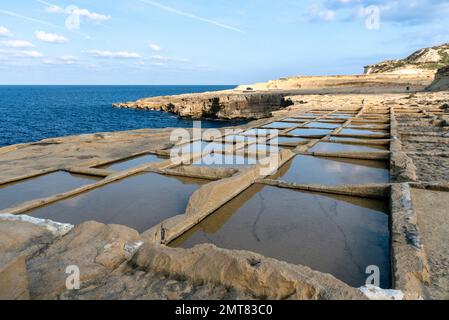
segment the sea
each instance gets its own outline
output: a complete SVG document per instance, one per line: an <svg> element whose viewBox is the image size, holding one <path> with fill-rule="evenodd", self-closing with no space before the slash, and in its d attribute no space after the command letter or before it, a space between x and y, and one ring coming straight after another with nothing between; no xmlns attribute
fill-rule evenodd
<svg viewBox="0 0 449 320"><path fill-rule="evenodd" d="M43 139L73 135L101 132L109 132L150 128L183 127L192 127L192 120L181 118L175 115L158 111L113 108L112 103L134 101L141 98L157 96L182 94L231 89L236 86L205 86L179 85L177 86L0 86L0 147L21 143L35 142ZM217 128L243 124L243 121L219 121L203 120L201 125L205 128Z"/></svg>

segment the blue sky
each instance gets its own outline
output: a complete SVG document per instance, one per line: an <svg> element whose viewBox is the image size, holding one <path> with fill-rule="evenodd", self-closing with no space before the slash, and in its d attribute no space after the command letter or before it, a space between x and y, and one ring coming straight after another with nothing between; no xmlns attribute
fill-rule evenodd
<svg viewBox="0 0 449 320"><path fill-rule="evenodd" d="M319 1L267 0L170 0L162 1L140 0L24 0L20 1L0 1L0 84L234 84L258 82L293 75L357 74L362 72L364 65L392 58L402 58L418 48L449 42L449 1L427 0L398 0L394 1L372 0L323 0ZM366 24L374 9L379 11L379 24L374 28Z"/></svg>

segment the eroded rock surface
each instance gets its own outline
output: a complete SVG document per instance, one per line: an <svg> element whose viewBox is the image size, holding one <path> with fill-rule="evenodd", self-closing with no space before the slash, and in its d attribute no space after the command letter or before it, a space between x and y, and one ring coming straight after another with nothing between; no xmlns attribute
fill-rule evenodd
<svg viewBox="0 0 449 320"><path fill-rule="evenodd" d="M288 100L284 98L289 92L273 93L268 92L262 93L247 93L227 91L222 92L195 94L188 94L172 96L167 96L141 99L135 102L113 104L115 107L145 109L150 110L158 110L173 113L182 117L186 117L196 119L206 118L221 119L257 119L269 117L272 111L281 109L291 104Z"/></svg>
<svg viewBox="0 0 449 320"><path fill-rule="evenodd" d="M81 282L93 280L105 276L114 270L130 256L125 249L126 243L139 241L140 237L138 232L125 226L113 225L106 225L95 222L87 222L77 226L65 236L52 243L43 253L28 260L27 266L30 285L30 294L32 299L54 299L65 290L67 276L66 269L70 266L75 266L79 268Z"/></svg>
<svg viewBox="0 0 449 320"><path fill-rule="evenodd" d="M438 69L449 65L449 44L444 44L442 45L420 49L413 53L405 59L384 61L377 64L371 65L365 67L365 73L369 74L376 73L384 73L386 72L400 74L421 74L430 72L434 72Z"/></svg>
<svg viewBox="0 0 449 320"><path fill-rule="evenodd" d="M350 287L331 276L313 271L306 267L292 265L245 251L223 250L210 245L196 247L190 250L175 249L143 242L147 239L132 229L89 222L79 225L65 234L55 234L43 225L22 221L0 220L0 282L11 288L12 298L53 299L220 299L266 298L283 299L365 299L360 290ZM392 170L392 182L437 183L447 183L448 133L447 119L449 92L424 92L413 94L301 94L287 97L295 104L272 112L275 120L312 110L333 112L338 107L357 112L362 106L367 113L378 109L387 111L384 124L389 127L388 110L397 109L404 113L396 114L395 133L396 142L392 140L393 161L398 154ZM169 144L169 130L146 130L88 135L47 140L37 143L0 148L0 181L35 173L40 170L91 167L98 163L130 156L135 153L157 150ZM427 197L439 215L426 213L423 208L431 207L426 201L422 201L413 193L413 198L418 198L417 215L412 213L412 209L397 210L395 230L400 239L392 244L403 263L397 271L405 277L396 276L396 284L404 282L404 298L442 298L447 291L446 254L438 243L445 236L447 211L443 204L435 202L443 197ZM207 168L179 168L171 171L180 174L207 176L211 179L225 178L235 174L234 170L222 170ZM70 265L79 266L81 273L81 290L67 290L65 284L68 275L65 268ZM205 203L204 196L193 199L190 211ZM414 227L422 211L425 216L419 226L424 232L418 232ZM430 268L430 286L428 279L425 251L429 254ZM428 284L429 296L421 295L421 284ZM401 203L402 197L392 197L394 202ZM297 148L306 152L305 145Z"/></svg>

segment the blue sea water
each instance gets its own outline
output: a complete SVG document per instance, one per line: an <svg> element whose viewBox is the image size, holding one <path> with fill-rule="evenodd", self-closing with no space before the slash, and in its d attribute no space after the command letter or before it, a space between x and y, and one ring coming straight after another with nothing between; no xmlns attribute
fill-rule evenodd
<svg viewBox="0 0 449 320"><path fill-rule="evenodd" d="M107 132L148 128L183 127L192 127L192 120L182 119L174 115L156 111L113 108L111 103L132 101L142 98L155 96L202 92L229 89L234 86L0 86L0 146L37 141L48 138L99 132ZM241 124L243 122L211 121L202 121L202 126L208 128L217 128L225 126Z"/></svg>

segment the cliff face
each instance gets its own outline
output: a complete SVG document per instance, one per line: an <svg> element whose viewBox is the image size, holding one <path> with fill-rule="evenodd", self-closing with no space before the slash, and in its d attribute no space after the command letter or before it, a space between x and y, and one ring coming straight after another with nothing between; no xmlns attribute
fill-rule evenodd
<svg viewBox="0 0 449 320"><path fill-rule="evenodd" d="M377 93L398 93L422 91L430 85L434 78L434 73L422 75L401 75L383 74L338 76L302 77L292 77L261 83L249 85L242 85L233 90L192 94L146 98L134 102L118 103L114 104L115 107L162 111L176 114L182 117L197 119L205 118L216 119L246 119L251 120L269 117L272 112L282 109L293 103L286 97L299 94L309 94L364 93L368 94Z"/></svg>
<svg viewBox="0 0 449 320"><path fill-rule="evenodd" d="M171 96L155 97L142 99L135 102L113 104L115 107L132 108L163 111L173 113L182 117L186 117L196 119L206 118L221 119L258 119L270 116L271 112L288 106L293 103L283 97L288 93L247 93L227 91L214 93L190 94Z"/></svg>
<svg viewBox="0 0 449 320"><path fill-rule="evenodd" d="M438 70L437 74L436 74L434 82L427 88L427 91L438 91L449 90L449 66L448 66Z"/></svg>
<svg viewBox="0 0 449 320"><path fill-rule="evenodd" d="M404 59L396 60L390 60L371 65L365 66L365 74L391 73L400 74L419 74L436 72L439 69L449 65L449 44L443 44L443 45L427 48L420 49Z"/></svg>

